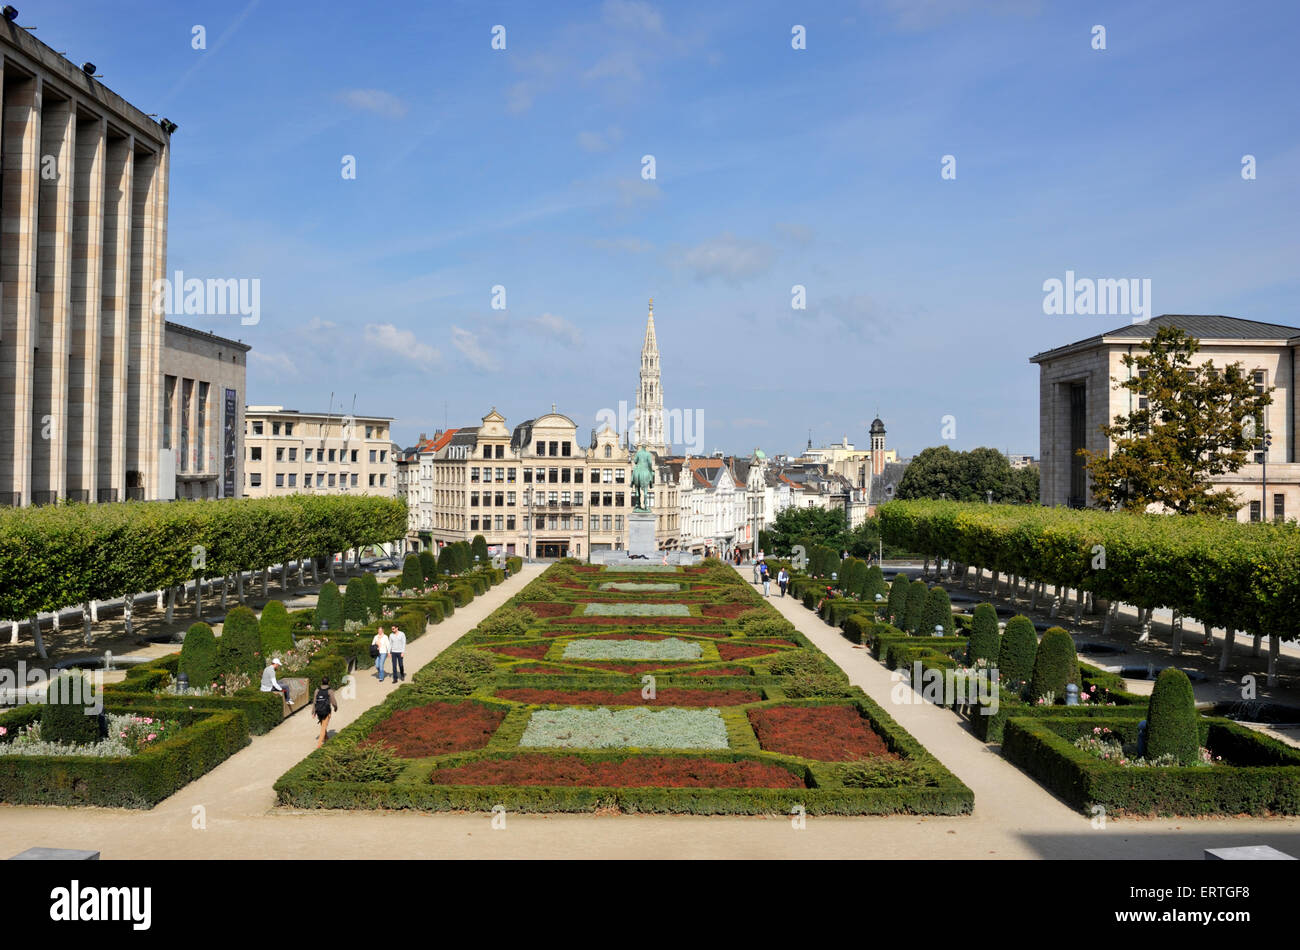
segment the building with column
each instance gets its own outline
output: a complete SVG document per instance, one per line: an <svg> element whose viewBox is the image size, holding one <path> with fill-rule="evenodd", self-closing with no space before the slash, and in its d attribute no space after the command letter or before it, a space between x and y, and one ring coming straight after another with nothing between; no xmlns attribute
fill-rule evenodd
<svg viewBox="0 0 1300 950"><path fill-rule="evenodd" d="M93 78L94 66L81 69L7 18L0 20L0 97L2 101L0 208L0 504L48 503L60 499L91 501L155 498L175 491L163 460L172 453L162 447L160 399L165 316L153 308L153 283L165 275L170 122L151 118Z"/></svg>
<svg viewBox="0 0 1300 950"><path fill-rule="evenodd" d="M165 326L162 368L161 415L160 435L162 450L157 498L165 500L239 497L244 494L244 404L247 356L249 345L168 321Z"/></svg>
<svg viewBox="0 0 1300 950"><path fill-rule="evenodd" d="M278 406L247 406L245 410L246 482L244 493L248 498L295 494L334 494L351 493L394 497L397 493L396 466L390 436L391 418L340 413L303 412Z"/></svg>
<svg viewBox="0 0 1300 950"><path fill-rule="evenodd" d="M1100 427L1141 407L1140 398L1112 381L1125 378L1132 371L1121 362L1125 354L1139 355L1160 326L1177 326L1201 342L1193 362L1223 366L1240 362L1259 392L1273 388L1273 399L1258 430L1271 435L1271 446L1261 442L1240 471L1214 478L1215 484L1235 492L1241 502L1238 520L1295 520L1300 511L1300 460L1298 456L1296 416L1300 401L1295 382L1300 339L1300 328L1218 315L1161 315L1146 323L1130 324L1037 354L1029 360L1040 368L1040 502L1047 505L1089 506L1093 501L1091 481L1079 449L1108 453L1112 447Z"/></svg>

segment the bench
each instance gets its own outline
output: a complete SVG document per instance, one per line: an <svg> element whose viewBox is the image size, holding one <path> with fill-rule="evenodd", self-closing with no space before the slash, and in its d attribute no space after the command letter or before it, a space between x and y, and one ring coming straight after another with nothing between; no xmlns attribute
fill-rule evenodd
<svg viewBox="0 0 1300 950"><path fill-rule="evenodd" d="M283 710L283 716L286 718L304 708L309 704L309 680L304 677L280 677L279 682L288 689L288 699L292 702L292 706L286 703Z"/></svg>

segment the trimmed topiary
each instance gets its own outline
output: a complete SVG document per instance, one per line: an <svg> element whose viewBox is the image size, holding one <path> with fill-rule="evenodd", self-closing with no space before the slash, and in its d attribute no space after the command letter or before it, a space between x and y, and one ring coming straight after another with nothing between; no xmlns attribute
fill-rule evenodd
<svg viewBox="0 0 1300 950"><path fill-rule="evenodd" d="M432 552L426 548L418 553L422 575L426 582L434 580L437 574L437 562L436 558Z"/></svg>
<svg viewBox="0 0 1300 950"><path fill-rule="evenodd" d="M343 607L343 620L345 624L349 621L356 621L364 624L369 622L369 609L364 586L359 577L349 580L344 590Z"/></svg>
<svg viewBox="0 0 1300 950"><path fill-rule="evenodd" d="M973 666L981 659L986 661L991 666L998 664L1002 644L999 630L996 610L991 603L981 603L974 609L970 630L967 655L968 662ZM1033 648L1036 649L1036 635ZM1030 629L1032 635L1032 623Z"/></svg>
<svg viewBox="0 0 1300 950"><path fill-rule="evenodd" d="M264 658L276 652L285 652L292 649L293 643L290 618L284 604L277 600L272 600L265 605L259 622L260 648Z"/></svg>
<svg viewBox="0 0 1300 950"><path fill-rule="evenodd" d="M1192 685L1187 675L1181 670L1171 667L1162 671L1157 677L1150 700L1147 723L1146 758L1153 759L1165 754L1173 755L1178 765L1189 766L1198 763L1200 745L1197 714Z"/></svg>
<svg viewBox="0 0 1300 950"><path fill-rule="evenodd" d="M418 554L406 554L403 564L402 575L402 588L412 590L418 590L424 587L424 567Z"/></svg>
<svg viewBox="0 0 1300 950"><path fill-rule="evenodd" d="M1069 683L1080 684L1080 675L1078 661L1074 643L1068 632L1060 627L1052 627L1046 631L1037 648L1030 684L1030 699L1035 702L1051 693L1054 703L1062 705L1065 701L1066 687Z"/></svg>
<svg viewBox="0 0 1300 950"><path fill-rule="evenodd" d="M217 638L208 624L200 621L192 624L186 633L182 644L177 671L185 673L192 687L206 687L215 681L218 672L217 657L218 647Z"/></svg>
<svg viewBox="0 0 1300 950"><path fill-rule="evenodd" d="M488 546L484 536L480 534L476 534L472 541L470 556L471 565L485 566L489 560Z"/></svg>
<svg viewBox="0 0 1300 950"><path fill-rule="evenodd" d="M1028 683L1032 677L1034 662L1038 647L1038 639L1036 630L1031 619L1023 615L1017 615L1008 621L1002 637L997 659L1000 682L1013 686L1022 683Z"/></svg>
<svg viewBox="0 0 1300 950"><path fill-rule="evenodd" d="M860 592L860 596L863 601L874 603L877 593L883 598L888 596L889 586L881 569L878 565L873 565L866 569Z"/></svg>
<svg viewBox="0 0 1300 950"><path fill-rule="evenodd" d="M372 617L378 619L382 614L382 593L377 578L372 574L365 574L360 579L363 585L363 591L367 607Z"/></svg>
<svg viewBox="0 0 1300 950"><path fill-rule="evenodd" d="M921 627L924 617L925 602L928 595L928 590L924 581L918 579L909 585L906 606L904 612L904 622L903 627L908 634L915 635L921 632Z"/></svg>
<svg viewBox="0 0 1300 950"><path fill-rule="evenodd" d="M261 652L261 636L257 617L251 609L245 606L239 606L231 610L226 616L218 642L217 663L218 673L242 672L250 676L253 683L259 682L264 664L264 657Z"/></svg>
<svg viewBox="0 0 1300 950"><path fill-rule="evenodd" d="M922 620L919 632L923 634L934 632L936 626L941 626L945 636L953 636L956 632L951 604L947 592L941 587L936 585L928 591L924 605Z"/></svg>
<svg viewBox="0 0 1300 950"><path fill-rule="evenodd" d="M901 628L903 623L906 610L909 588L910 584L905 575L900 572L895 577L889 589L887 604L888 621Z"/></svg>
<svg viewBox="0 0 1300 950"><path fill-rule="evenodd" d="M332 580L322 585L315 610L315 619L319 629L327 629L333 631L341 631L343 627L342 604L338 586Z"/></svg>
<svg viewBox="0 0 1300 950"><path fill-rule="evenodd" d="M63 673L51 680L48 687L47 700L40 713L40 737L42 741L73 744L88 744L97 742L100 738L98 716L88 714L92 694L90 685L81 673Z"/></svg>

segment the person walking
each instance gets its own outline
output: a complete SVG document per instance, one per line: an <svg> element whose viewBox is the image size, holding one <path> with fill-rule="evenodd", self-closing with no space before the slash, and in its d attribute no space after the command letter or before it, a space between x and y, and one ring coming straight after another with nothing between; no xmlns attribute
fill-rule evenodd
<svg viewBox="0 0 1300 950"><path fill-rule="evenodd" d="M314 695L313 714L319 721L321 728L316 747L321 747L328 736L328 725L333 712L338 710L337 701L329 681L329 677L322 677L320 684Z"/></svg>
<svg viewBox="0 0 1300 950"><path fill-rule="evenodd" d="M778 574L777 581L781 592L781 596L783 599L786 595L787 588L789 583L789 576L785 567L783 566Z"/></svg>
<svg viewBox="0 0 1300 950"><path fill-rule="evenodd" d="M407 637L400 626L394 626L389 639L389 649L392 660L392 677L395 683L405 680L404 657Z"/></svg>
<svg viewBox="0 0 1300 950"><path fill-rule="evenodd" d="M771 575L765 562L762 565L761 574L762 584L765 597L769 597L770 591Z"/></svg>
<svg viewBox="0 0 1300 950"><path fill-rule="evenodd" d="M385 676L385 666L390 647L390 640L381 625L372 641L371 648L372 655L376 658L376 666L379 681L383 683Z"/></svg>

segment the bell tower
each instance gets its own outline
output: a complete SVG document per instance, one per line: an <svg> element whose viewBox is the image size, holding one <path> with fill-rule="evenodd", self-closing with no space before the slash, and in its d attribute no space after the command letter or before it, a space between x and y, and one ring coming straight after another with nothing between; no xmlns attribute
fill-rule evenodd
<svg viewBox="0 0 1300 950"><path fill-rule="evenodd" d="M653 313L653 298L649 299L649 310L641 356L639 387L637 393L635 423L631 448L635 449L643 445L656 456L668 455L668 448L664 438L664 413L660 369L660 359L657 343Z"/></svg>

